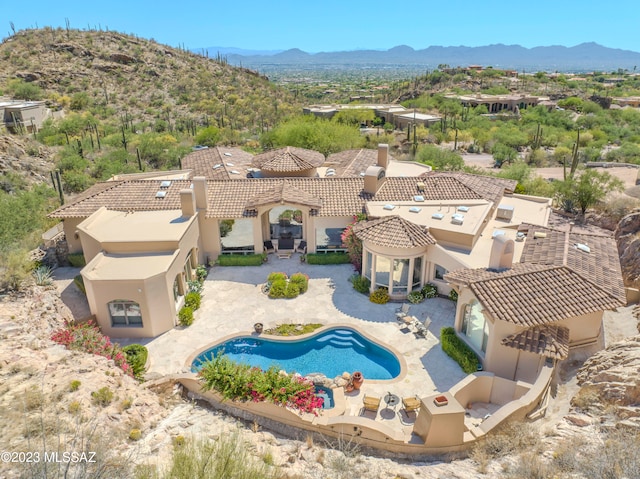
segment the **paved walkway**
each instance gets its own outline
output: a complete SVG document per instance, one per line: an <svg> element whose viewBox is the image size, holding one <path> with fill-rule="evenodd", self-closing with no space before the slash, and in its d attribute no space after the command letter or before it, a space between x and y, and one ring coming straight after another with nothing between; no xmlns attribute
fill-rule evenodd
<svg viewBox="0 0 640 479"><path fill-rule="evenodd" d="M454 303L446 299L436 298L411 306L409 313L423 321L427 315L432 319L427 338L419 338L412 332L400 328L395 316L399 303L380 305L371 303L367 296L357 293L347 279L354 273L351 265L334 265L328 266L310 265L299 262L299 255L295 254L289 259L280 259L271 254L268 263L258 267L213 267L205 283L202 306L196 313L194 324L187 328L176 328L156 338L144 342L149 350L151 361L150 373L167 374L188 371L187 359L195 351L231 335L253 333L253 323L263 322L265 329L284 323L321 323L325 325L344 323L353 325L382 343L392 346L403 356L407 364L407 374L403 379L372 383L365 381L361 394L348 397L348 414L357 415L361 406L363 393L384 396L390 391L399 396L429 396L436 391L446 391L465 376L458 365L442 352L439 342L440 327L453 325ZM308 292L294 299L270 299L261 292L261 286L272 271L283 271L290 275L296 272L307 273L310 279ZM400 419L400 407L395 410L381 408L377 420Z"/></svg>

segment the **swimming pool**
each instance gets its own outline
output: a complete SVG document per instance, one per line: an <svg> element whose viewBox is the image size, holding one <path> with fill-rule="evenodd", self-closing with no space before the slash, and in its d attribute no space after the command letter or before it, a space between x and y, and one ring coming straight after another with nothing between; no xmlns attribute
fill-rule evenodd
<svg viewBox="0 0 640 479"><path fill-rule="evenodd" d="M399 375L401 369L399 360L392 352L368 339L354 330L342 327L331 328L310 337L298 340L281 340L267 339L250 336L242 336L228 340L205 351L197 356L191 364L192 371L197 372L203 363L220 354L224 354L234 361L260 367L266 369L273 365L290 372L296 372L304 376L314 373L321 373L330 378L338 376L345 372L361 371L366 379L379 380L393 379Z"/></svg>

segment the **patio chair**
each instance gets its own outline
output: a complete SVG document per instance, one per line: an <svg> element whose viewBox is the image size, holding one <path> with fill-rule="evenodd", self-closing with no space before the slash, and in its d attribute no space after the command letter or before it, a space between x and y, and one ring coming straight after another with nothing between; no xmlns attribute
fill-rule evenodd
<svg viewBox="0 0 640 479"><path fill-rule="evenodd" d="M410 308L410 304L408 303L404 303L401 307L396 309L396 319L400 321L401 320L406 316L407 316Z"/></svg>
<svg viewBox="0 0 640 479"><path fill-rule="evenodd" d="M364 411L368 411L377 412L379 408L381 400L381 398L380 397L372 396L365 395L363 398L363 407Z"/></svg>
<svg viewBox="0 0 640 479"><path fill-rule="evenodd" d="M417 335L422 337L426 337L428 333L428 329L432 321L430 318L426 318L424 323L420 323L417 319L414 323L414 325L416 329L416 333Z"/></svg>
<svg viewBox="0 0 640 479"><path fill-rule="evenodd" d="M421 405L421 401L416 397L406 397L402 399L403 409L404 409L406 413L413 412L414 412L419 409Z"/></svg>
<svg viewBox="0 0 640 479"><path fill-rule="evenodd" d="M304 240L302 240L299 244L296 249L296 251L302 254L306 254L307 248L307 242Z"/></svg>
<svg viewBox="0 0 640 479"><path fill-rule="evenodd" d="M269 253L273 253L276 251L272 241L270 240L266 240L268 241L264 241L264 252Z"/></svg>

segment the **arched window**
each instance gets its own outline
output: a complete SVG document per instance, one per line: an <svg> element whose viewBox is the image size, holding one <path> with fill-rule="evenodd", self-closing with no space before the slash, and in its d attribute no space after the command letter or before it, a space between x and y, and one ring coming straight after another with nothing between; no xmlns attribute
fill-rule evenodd
<svg viewBox="0 0 640 479"><path fill-rule="evenodd" d="M110 314L112 327L143 327L140 305L136 302L128 300L115 300L108 303L109 312Z"/></svg>

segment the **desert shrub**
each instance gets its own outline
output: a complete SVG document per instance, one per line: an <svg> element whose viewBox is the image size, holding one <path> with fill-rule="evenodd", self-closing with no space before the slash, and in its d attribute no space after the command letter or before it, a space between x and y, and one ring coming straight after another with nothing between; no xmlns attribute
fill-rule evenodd
<svg viewBox="0 0 640 479"><path fill-rule="evenodd" d="M318 265L341 264L346 264L350 263L350 258L347 253L339 252L333 252L329 253L322 254L318 253L308 253L306 256L306 262L309 264Z"/></svg>
<svg viewBox="0 0 640 479"><path fill-rule="evenodd" d="M73 281L76 286L82 293L86 295L86 291L83 278L82 275L76 275Z"/></svg>
<svg viewBox="0 0 640 479"><path fill-rule="evenodd" d="M52 270L47 266L41 265L34 269L33 274L36 285L43 286L52 284Z"/></svg>
<svg viewBox="0 0 640 479"><path fill-rule="evenodd" d="M148 351L145 346L138 344L131 344L122 348L127 357L127 361L133 369L133 374L136 379L141 380L143 377L148 356Z"/></svg>
<svg viewBox="0 0 640 479"><path fill-rule="evenodd" d="M44 395L40 389L39 390L36 386L32 386L24 391L24 406L27 411L31 411L36 409L40 409L45 403L45 399Z"/></svg>
<svg viewBox="0 0 640 479"><path fill-rule="evenodd" d="M129 439L132 441L137 441L141 439L142 435L140 429L132 429L129 434Z"/></svg>
<svg viewBox="0 0 640 479"><path fill-rule="evenodd" d="M438 295L438 291L437 286L431 283L426 283L423 287L421 291L425 299L426 298L434 298Z"/></svg>
<svg viewBox="0 0 640 479"><path fill-rule="evenodd" d="M451 301L456 302L458 301L458 293L456 290L452 289L451 290L448 296L448 297Z"/></svg>
<svg viewBox="0 0 640 479"><path fill-rule="evenodd" d="M69 385L69 390L70 392L74 392L78 390L81 384L81 381L77 380L72 380Z"/></svg>
<svg viewBox="0 0 640 479"><path fill-rule="evenodd" d="M70 414L78 414L81 410L81 404L79 401L75 400L70 402L67 409Z"/></svg>
<svg viewBox="0 0 640 479"><path fill-rule="evenodd" d="M304 294L308 289L308 275L301 273L296 273L291 276L289 280L290 284L294 284L298 286L299 292L300 294Z"/></svg>
<svg viewBox="0 0 640 479"><path fill-rule="evenodd" d="M202 295L203 289L204 287L203 282L196 280L191 280L187 281L187 293L197 293L201 295Z"/></svg>
<svg viewBox="0 0 640 479"><path fill-rule="evenodd" d="M185 295L185 305L195 311L196 310L200 308L201 302L201 294L197 292L190 292Z"/></svg>
<svg viewBox="0 0 640 479"><path fill-rule="evenodd" d="M356 275L351 278L351 280L353 287L357 292L368 295L370 292L370 286L371 284L369 279L361 275Z"/></svg>
<svg viewBox="0 0 640 479"><path fill-rule="evenodd" d="M370 294L369 298L372 303L381 304L386 304L389 300L389 296L387 288L382 287L377 289Z"/></svg>
<svg viewBox="0 0 640 479"><path fill-rule="evenodd" d="M412 291L407 296L407 300L411 303L413 304L417 304L423 302L425 298L422 292L420 291Z"/></svg>
<svg viewBox="0 0 640 479"><path fill-rule="evenodd" d="M190 326L194 320L193 309L187 306L183 306L179 311L178 316L179 324L183 326Z"/></svg>
<svg viewBox="0 0 640 479"><path fill-rule="evenodd" d="M292 299L300 295L300 290L298 284L292 282L288 282L286 288L285 293L285 297L289 299Z"/></svg>
<svg viewBox="0 0 640 479"><path fill-rule="evenodd" d="M260 254L251 254L249 255L221 255L218 257L217 264L220 266L259 266L263 264L263 256Z"/></svg>
<svg viewBox="0 0 640 479"><path fill-rule="evenodd" d="M285 297L286 290L287 288L287 284L286 280L277 280L272 283L269 292L269 298L281 298Z"/></svg>
<svg viewBox="0 0 640 479"><path fill-rule="evenodd" d="M67 259L69 263L72 267L83 267L87 264L86 263L83 253L71 253L73 254L68 254Z"/></svg>
<svg viewBox="0 0 640 479"><path fill-rule="evenodd" d="M282 280L286 281L288 278L286 273L282 272L273 272L268 275L267 280L268 282L272 283L276 281Z"/></svg>
<svg viewBox="0 0 640 479"><path fill-rule="evenodd" d="M492 459L508 456L520 451L531 451L540 445L540 437L536 430L530 424L518 422L510 422L498 428L485 436L483 440L477 442L472 453L472 458L476 455Z"/></svg>
<svg viewBox="0 0 640 479"><path fill-rule="evenodd" d="M454 329L450 327L442 328L440 338L443 351L459 364L465 373L469 374L478 371L479 359L473 350L457 336Z"/></svg>
<svg viewBox="0 0 640 479"><path fill-rule="evenodd" d="M114 393L110 389L110 388L105 386L91 393L92 401L95 405L103 406L104 407L110 404L114 397Z"/></svg>

